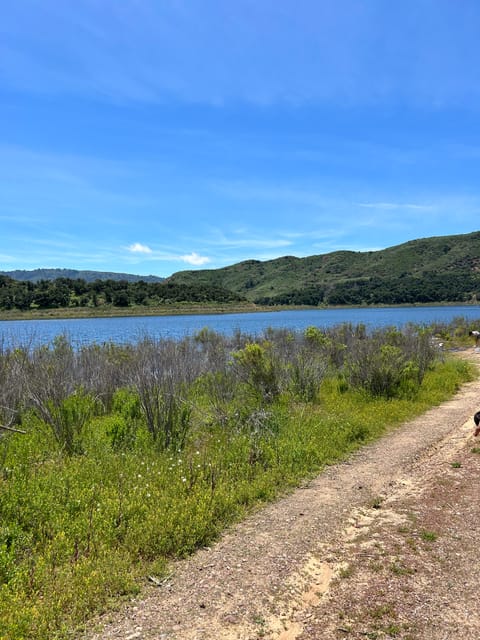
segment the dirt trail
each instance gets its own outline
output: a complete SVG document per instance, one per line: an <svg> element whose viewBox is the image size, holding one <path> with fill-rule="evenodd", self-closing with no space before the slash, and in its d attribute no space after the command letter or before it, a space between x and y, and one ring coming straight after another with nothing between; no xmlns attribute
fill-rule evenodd
<svg viewBox="0 0 480 640"><path fill-rule="evenodd" d="M322 474L290 495L262 509L226 533L217 544L174 566L172 577L159 587L149 587L139 599L117 614L101 621L96 633L83 636L92 640L223 640L289 640L389 638L443 640L450 638L480 638L477 577L480 573L480 554L475 541L480 520L479 474L480 454L471 449L480 446L480 438L474 440L472 414L480 409L480 380L465 385L453 400L436 407L355 454L348 461L326 469ZM470 351L465 355L480 364L480 354Z"/></svg>

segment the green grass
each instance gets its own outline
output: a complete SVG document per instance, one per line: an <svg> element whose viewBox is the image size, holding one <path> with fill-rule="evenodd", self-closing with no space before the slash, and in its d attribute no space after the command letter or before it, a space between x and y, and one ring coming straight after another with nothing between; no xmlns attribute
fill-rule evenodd
<svg viewBox="0 0 480 640"><path fill-rule="evenodd" d="M141 425L137 430L134 446L124 448L111 438L121 419L113 414L93 418L85 431L82 455L66 455L59 450L49 430L31 414L22 423L29 433L0 440L0 640L51 640L67 637L72 630L80 627L95 614L112 606L118 599L136 594L149 574L161 577L171 559L186 556L197 548L212 543L227 526L240 519L259 504L272 499L318 473L326 465L335 463L379 435L451 396L472 373L462 361L448 361L431 369L415 399L373 399L363 392L340 390L337 381L325 380L317 403L292 403L290 398L281 397L269 407L262 430L228 429L201 423L203 398L198 397L198 428L183 451L159 451Z"/></svg>
<svg viewBox="0 0 480 640"><path fill-rule="evenodd" d="M438 538L438 534L432 531L429 531L425 530L421 532L421 539L426 542L433 542L437 540Z"/></svg>

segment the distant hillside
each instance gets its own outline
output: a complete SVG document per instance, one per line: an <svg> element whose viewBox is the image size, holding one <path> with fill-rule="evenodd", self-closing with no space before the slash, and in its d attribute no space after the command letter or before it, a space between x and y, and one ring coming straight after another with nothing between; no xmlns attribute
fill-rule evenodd
<svg viewBox="0 0 480 640"><path fill-rule="evenodd" d="M12 271L0 271L0 275L5 275L15 280L21 281L36 282L43 280L54 280L58 278L81 279L87 282L93 282L96 280L106 280L136 282L140 281L149 282L163 282L165 278L152 275L144 276L122 273L83 270L65 269L58 269L53 269L16 270Z"/></svg>
<svg viewBox="0 0 480 640"><path fill-rule="evenodd" d="M212 270L182 271L174 274L166 281L179 284L219 286L244 296L251 301L264 304L328 304L332 305L351 304L389 304L441 302L463 302L480 300L480 231L468 234L436 237L415 240L379 251L358 252L340 251L303 258L288 256L265 262L250 260L220 269Z"/></svg>

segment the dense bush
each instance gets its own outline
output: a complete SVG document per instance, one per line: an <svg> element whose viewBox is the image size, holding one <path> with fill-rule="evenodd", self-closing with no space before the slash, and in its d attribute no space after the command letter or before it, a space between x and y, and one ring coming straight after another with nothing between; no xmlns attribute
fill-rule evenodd
<svg viewBox="0 0 480 640"><path fill-rule="evenodd" d="M227 523L239 518L253 503L273 497L278 490L294 484L378 434L394 421L400 422L452 393L470 373L465 362L439 364L438 352L428 330L410 327L403 331L388 329L369 334L364 326L343 325L324 331L312 326L303 333L269 330L257 338L240 333L225 338L206 329L179 342L146 337L131 345L93 345L76 348L62 336L46 347L0 348L0 424L13 424L25 434L0 431L0 544L0 638L42 640L67 637L70 630L107 605L111 597L135 592L143 575L162 572L169 558L180 557L213 540Z"/></svg>
<svg viewBox="0 0 480 640"><path fill-rule="evenodd" d="M429 331L411 327L402 332L392 329L378 330L368 335L364 326L344 324L324 331L312 326L303 333L269 329L258 338L240 334L227 338L206 330L178 341L144 337L135 344L122 346L111 344L82 346L76 350L66 337L59 336L48 346L8 349L4 346L0 354L0 405L4 424L11 415L20 418L31 410L50 429L61 450L70 455L83 452L83 429L93 417L115 412L114 397L123 391L135 397L137 416L160 449L183 448L201 395L203 404L215 410L209 419L227 422L241 410L242 414L273 402L286 394L304 401L314 400L326 375L340 376L349 387L365 389L375 395L390 397L412 395L417 391L429 366L433 363L436 353Z"/></svg>
<svg viewBox="0 0 480 640"><path fill-rule="evenodd" d="M238 302L244 300L242 296L218 286L200 284L196 285L178 284L166 282L134 282L110 280L98 280L91 282L66 278L59 278L52 280L41 280L35 283L28 281L18 281L0 275L0 309L10 310L47 309L75 307L83 306L98 307L104 305L112 305L118 307L127 307L137 305L156 305L189 302L205 303L214 302L219 303Z"/></svg>
<svg viewBox="0 0 480 640"><path fill-rule="evenodd" d="M340 281L332 282L327 286L320 285L301 288L296 287L290 291L272 296L265 296L259 297L254 301L259 304L272 305L348 305L410 304L423 303L454 302L466 302L476 300L480 295L480 277L474 272L466 271L458 273L429 274L428 278L410 275L402 275L398 277L371 277L355 278L349 277Z"/></svg>

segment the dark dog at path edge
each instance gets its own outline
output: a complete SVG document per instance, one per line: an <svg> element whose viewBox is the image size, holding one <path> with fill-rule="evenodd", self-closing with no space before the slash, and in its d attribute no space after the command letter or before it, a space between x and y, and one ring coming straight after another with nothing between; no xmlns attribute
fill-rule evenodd
<svg viewBox="0 0 480 640"><path fill-rule="evenodd" d="M479 411L474 415L473 419L476 426L476 428L474 432L474 436L478 436L480 433L480 411Z"/></svg>

